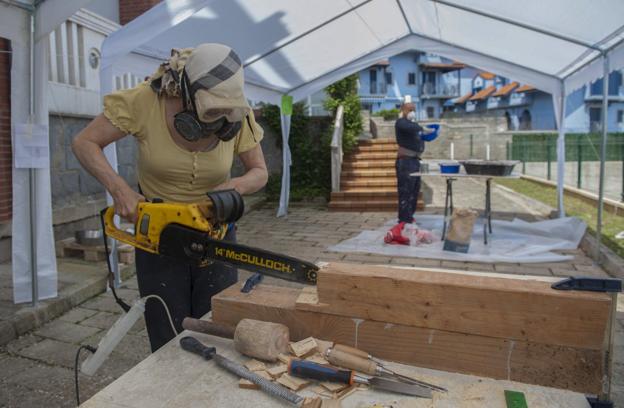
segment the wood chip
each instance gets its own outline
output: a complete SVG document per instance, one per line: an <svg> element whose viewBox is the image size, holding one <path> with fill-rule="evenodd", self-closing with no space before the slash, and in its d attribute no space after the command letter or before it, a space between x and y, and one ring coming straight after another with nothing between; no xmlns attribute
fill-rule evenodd
<svg viewBox="0 0 624 408"><path fill-rule="evenodd" d="M322 404L322 399L318 397L307 397L308 398L305 398L303 404L302 402L301 408L321 408Z"/></svg>
<svg viewBox="0 0 624 408"><path fill-rule="evenodd" d="M316 342L318 347L318 350L321 355L325 355L326 351L333 346L334 343L330 341L321 340L319 339L315 339Z"/></svg>
<svg viewBox="0 0 624 408"><path fill-rule="evenodd" d="M323 387L315 383L307 387L306 390L318 395L330 398L334 397L333 396L333 394Z"/></svg>
<svg viewBox="0 0 624 408"><path fill-rule="evenodd" d="M279 383L294 391L297 391L306 386L309 382L305 379L294 377L288 374L284 374L276 381Z"/></svg>
<svg viewBox="0 0 624 408"><path fill-rule="evenodd" d="M285 364L289 364L291 359L292 358L288 355L283 353L279 353L277 357L279 361L280 361Z"/></svg>
<svg viewBox="0 0 624 408"><path fill-rule="evenodd" d="M283 374L288 370L288 366L285 364L281 364L274 367L270 368L266 370L273 378L277 378Z"/></svg>
<svg viewBox="0 0 624 408"><path fill-rule="evenodd" d="M309 361L317 364L324 365L329 365L330 363L318 353L316 353L312 355L305 358L306 361Z"/></svg>
<svg viewBox="0 0 624 408"><path fill-rule="evenodd" d="M320 382L321 385L332 393L340 391L348 387L348 385L347 384L332 382Z"/></svg>
<svg viewBox="0 0 624 408"><path fill-rule="evenodd" d="M259 386L252 382L245 379L241 378L238 384L240 389L259 389Z"/></svg>
<svg viewBox="0 0 624 408"><path fill-rule="evenodd" d="M334 394L337 399L341 400L345 398L353 393L359 389L357 384L348 387Z"/></svg>
<svg viewBox="0 0 624 408"><path fill-rule="evenodd" d="M257 371L266 370L266 366L263 362L254 359L247 361L244 365L246 368L253 372Z"/></svg>
<svg viewBox="0 0 624 408"><path fill-rule="evenodd" d="M298 357L302 357L311 353L318 350L318 346L314 338L310 337L295 343L290 344L291 351Z"/></svg>
<svg viewBox="0 0 624 408"><path fill-rule="evenodd" d="M337 399L323 399L322 403L321 408L342 408L341 401Z"/></svg>

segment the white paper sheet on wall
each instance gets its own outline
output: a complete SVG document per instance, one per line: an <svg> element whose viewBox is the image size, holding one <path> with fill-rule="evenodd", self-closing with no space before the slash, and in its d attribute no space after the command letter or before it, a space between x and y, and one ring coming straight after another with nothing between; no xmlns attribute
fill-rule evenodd
<svg viewBox="0 0 624 408"><path fill-rule="evenodd" d="M15 134L13 140L15 150L14 154L15 168L49 168L50 163L49 154L49 129L47 125L31 124L17 124L15 127Z"/></svg>

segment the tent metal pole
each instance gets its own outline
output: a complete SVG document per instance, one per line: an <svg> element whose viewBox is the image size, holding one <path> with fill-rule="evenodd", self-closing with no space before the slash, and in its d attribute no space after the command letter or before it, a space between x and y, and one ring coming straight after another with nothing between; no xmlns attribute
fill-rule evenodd
<svg viewBox="0 0 624 408"><path fill-rule="evenodd" d="M601 128L602 132L600 160L599 187L598 207L596 233L597 245L597 251L598 263L602 265L602 257L600 253L601 245L602 223L603 210L604 190L605 164L607 148L608 127L608 96L609 74L609 58L607 54L603 52L603 84L602 107Z"/></svg>
<svg viewBox="0 0 624 408"><path fill-rule="evenodd" d="M36 238L37 240L36 225L36 186L36 171L33 167L28 169L29 191L29 203L30 251L31 287L31 304L33 308L38 306L39 289L38 286L38 272L37 251ZM34 106L35 90L34 57L35 49L34 39L35 33L35 16L34 11L30 11L30 25L29 54L30 74L30 99L29 103L30 115L30 122L32 125L35 121L35 110Z"/></svg>
<svg viewBox="0 0 624 408"><path fill-rule="evenodd" d="M590 60L588 61L584 64L576 68L572 71L564 76L563 78L564 80L568 78L595 61L599 58L604 55L608 55L610 52L621 44L624 43L624 39L622 39L605 50L600 53Z"/></svg>
<svg viewBox="0 0 624 408"><path fill-rule="evenodd" d="M407 27L410 34L413 34L413 31L405 12L401 3L401 0L396 0L398 6L405 22Z"/></svg>
<svg viewBox="0 0 624 408"><path fill-rule="evenodd" d="M451 3L445 0L429 0L429 1L465 11L470 13L479 15L488 18L499 21L548 36L564 41L576 44L577 45L593 49L602 52L600 48L591 43L585 42L578 39L566 36L561 34L546 30L526 24L510 19L504 17L498 16L465 6L459 4Z"/></svg>
<svg viewBox="0 0 624 408"><path fill-rule="evenodd" d="M564 198L565 167L565 109L566 97L564 81L561 81L561 92L559 96L560 104L558 115L559 115L559 125L557 143L557 191L558 213L559 218L565 217Z"/></svg>

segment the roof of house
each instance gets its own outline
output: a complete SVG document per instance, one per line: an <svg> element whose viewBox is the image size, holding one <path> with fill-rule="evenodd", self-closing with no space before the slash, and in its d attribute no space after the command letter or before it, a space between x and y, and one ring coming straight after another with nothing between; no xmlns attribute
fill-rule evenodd
<svg viewBox="0 0 624 408"><path fill-rule="evenodd" d="M451 62L453 63L430 63L424 62L426 63L420 63L421 69L437 69L447 71L447 72L462 69L466 67L466 65L462 63L455 61Z"/></svg>
<svg viewBox="0 0 624 408"><path fill-rule="evenodd" d="M476 93L474 96L470 97L470 100L481 100L486 98L496 91L496 86L492 85Z"/></svg>
<svg viewBox="0 0 624 408"><path fill-rule="evenodd" d="M536 88L530 85L523 85L521 86L515 90L516 93L527 92L536 90Z"/></svg>
<svg viewBox="0 0 624 408"><path fill-rule="evenodd" d="M468 92L468 93L458 98L454 103L456 104L460 104L464 103L472 96L472 92Z"/></svg>
<svg viewBox="0 0 624 408"><path fill-rule="evenodd" d="M374 64L372 65L376 66L389 66L390 64L390 63L389 59L383 59L378 61Z"/></svg>
<svg viewBox="0 0 624 408"><path fill-rule="evenodd" d="M496 75L492 73L488 72L481 72L476 75L481 77L487 80L494 79Z"/></svg>
<svg viewBox="0 0 624 408"><path fill-rule="evenodd" d="M519 86L519 83L514 81L502 87L491 96L505 96L512 92L515 88Z"/></svg>

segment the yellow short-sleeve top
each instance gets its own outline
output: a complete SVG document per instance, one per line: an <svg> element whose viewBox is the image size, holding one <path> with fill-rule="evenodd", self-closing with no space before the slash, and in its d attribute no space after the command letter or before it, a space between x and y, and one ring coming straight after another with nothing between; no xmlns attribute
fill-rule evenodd
<svg viewBox="0 0 624 408"><path fill-rule="evenodd" d="M115 127L128 134L134 135L138 144L137 172L139 184L145 197L149 200L157 198L172 202L197 202L206 198L205 193L213 190L217 186L229 180L234 155L250 150L258 144L263 137L263 130L256 122L252 111L247 119L243 120L242 127L236 137L227 142L220 141L215 149L204 152L193 152L186 150L175 143L167 127L165 112L165 97L159 97L151 88L147 81L133 88L116 92L104 97L104 114Z"/></svg>

